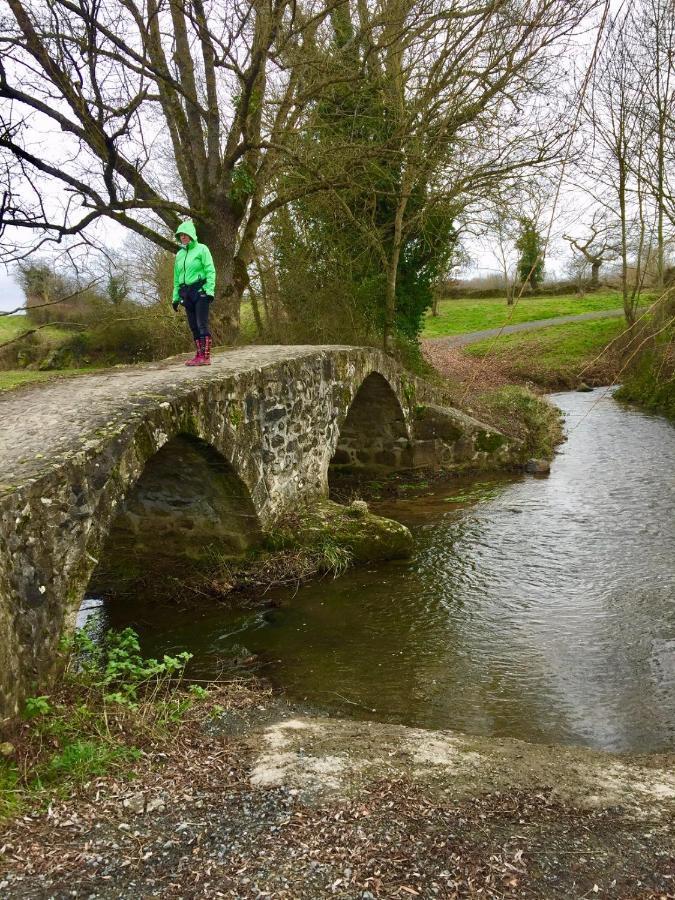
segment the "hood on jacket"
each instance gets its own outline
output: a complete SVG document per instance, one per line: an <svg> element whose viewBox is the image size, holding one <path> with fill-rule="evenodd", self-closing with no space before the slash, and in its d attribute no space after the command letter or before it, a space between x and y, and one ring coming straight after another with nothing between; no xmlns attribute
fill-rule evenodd
<svg viewBox="0 0 675 900"><path fill-rule="evenodd" d="M175 233L176 239L179 240L179 235L183 233L188 235L193 241L197 241L197 236L194 224L191 220L187 220L178 226Z"/></svg>

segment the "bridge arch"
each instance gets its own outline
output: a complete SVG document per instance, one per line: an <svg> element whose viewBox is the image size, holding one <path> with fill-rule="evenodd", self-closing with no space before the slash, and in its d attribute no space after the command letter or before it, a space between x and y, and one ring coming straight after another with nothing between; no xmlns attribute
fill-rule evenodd
<svg viewBox="0 0 675 900"><path fill-rule="evenodd" d="M210 443L189 433L179 432L147 459L141 474L126 492L107 531L96 568L90 578L89 589L101 594L112 584L119 586L126 580L152 592L166 590L168 576L178 577L217 555L225 557L241 555L261 540L261 528L249 491L231 463ZM156 582L163 575L164 584Z"/></svg>
<svg viewBox="0 0 675 900"><path fill-rule="evenodd" d="M407 467L410 463L410 430L399 396L386 378L379 371L371 371L356 389L342 421L338 423L337 440L329 465L329 484L333 475L355 470L372 471L394 470Z"/></svg>

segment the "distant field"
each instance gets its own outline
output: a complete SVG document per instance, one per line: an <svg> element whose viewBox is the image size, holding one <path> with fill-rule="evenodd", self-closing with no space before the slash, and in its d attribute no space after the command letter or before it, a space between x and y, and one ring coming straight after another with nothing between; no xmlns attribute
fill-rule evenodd
<svg viewBox="0 0 675 900"><path fill-rule="evenodd" d="M616 292L604 292L579 297L572 295L556 297L522 297L514 307L507 306L505 298L478 300L474 299L444 300L439 303L439 316L433 317L428 313L422 337L428 338L448 336L499 327L505 324L515 324L566 315L572 315L604 310L621 309L622 297Z"/></svg>
<svg viewBox="0 0 675 900"><path fill-rule="evenodd" d="M27 328L25 316L13 315L15 316L0 316L0 343L11 338Z"/></svg>
<svg viewBox="0 0 675 900"><path fill-rule="evenodd" d="M0 370L0 392L7 391L29 383L42 382L57 378L70 377L85 374L92 371L91 367L88 369L71 369L56 371L37 371L21 369L19 370Z"/></svg>

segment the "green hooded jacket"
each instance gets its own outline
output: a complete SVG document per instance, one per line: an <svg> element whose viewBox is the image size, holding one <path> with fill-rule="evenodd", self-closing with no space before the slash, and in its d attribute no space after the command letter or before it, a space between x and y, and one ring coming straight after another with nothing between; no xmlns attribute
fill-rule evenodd
<svg viewBox="0 0 675 900"><path fill-rule="evenodd" d="M189 244L185 247L181 246L177 253L174 268L174 286L172 302L179 301L179 287L183 284L192 284L200 279L206 279L203 289L206 294L213 297L215 292L216 273L211 253L207 246L198 242L195 227L192 221L185 221L176 230L176 239L182 233L187 234L191 239Z"/></svg>

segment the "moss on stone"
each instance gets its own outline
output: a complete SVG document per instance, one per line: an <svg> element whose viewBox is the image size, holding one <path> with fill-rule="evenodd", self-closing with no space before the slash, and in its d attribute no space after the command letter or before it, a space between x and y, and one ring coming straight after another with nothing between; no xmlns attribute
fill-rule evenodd
<svg viewBox="0 0 675 900"><path fill-rule="evenodd" d="M485 431L479 433L476 439L476 448L477 450L491 453L495 451L506 443L506 438L502 434L495 432L489 432Z"/></svg>
<svg viewBox="0 0 675 900"><path fill-rule="evenodd" d="M356 563L407 557L412 549L412 536L407 528L398 522L375 515L368 511L359 510L359 515L355 516L349 508L328 500L319 500L294 515L292 525L281 529L276 533L292 538L296 546L313 550L328 540L336 546L346 549Z"/></svg>
<svg viewBox="0 0 675 900"><path fill-rule="evenodd" d="M231 425L236 429L243 421L243 412L239 407L231 404L228 408L228 419Z"/></svg>

